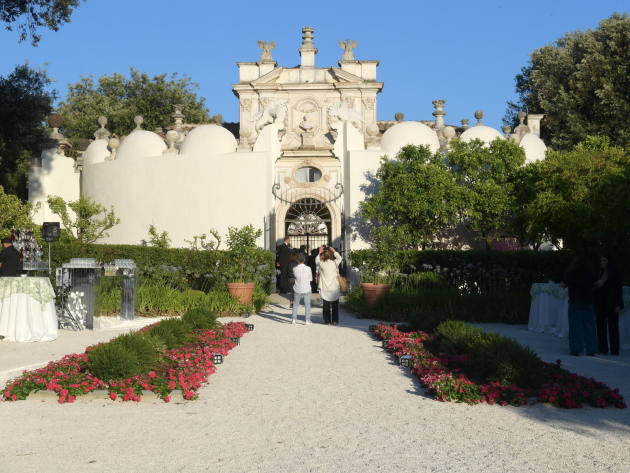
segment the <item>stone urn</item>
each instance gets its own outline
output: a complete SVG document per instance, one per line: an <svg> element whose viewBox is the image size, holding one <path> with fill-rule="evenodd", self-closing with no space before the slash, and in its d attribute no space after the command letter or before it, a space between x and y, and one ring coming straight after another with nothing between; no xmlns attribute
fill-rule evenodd
<svg viewBox="0 0 630 473"><path fill-rule="evenodd" d="M390 284L365 283L361 283L361 287L363 292L363 299L365 307L373 307L377 305L389 292L390 288Z"/></svg>
<svg viewBox="0 0 630 473"><path fill-rule="evenodd" d="M255 286L255 282L234 282L230 283L227 283L227 288L229 293L237 300L241 303L246 305L251 304L252 300L253 293Z"/></svg>

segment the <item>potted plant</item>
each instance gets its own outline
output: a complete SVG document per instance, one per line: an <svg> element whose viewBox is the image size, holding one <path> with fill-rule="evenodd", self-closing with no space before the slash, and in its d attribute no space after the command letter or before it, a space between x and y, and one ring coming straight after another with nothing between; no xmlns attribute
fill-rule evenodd
<svg viewBox="0 0 630 473"><path fill-rule="evenodd" d="M227 243L233 270L231 273L232 282L227 283L228 292L240 302L243 304L251 304L255 283L247 280L253 273L249 270L252 265L256 248L256 241L263 233L260 229L255 229L251 224L241 228L233 227L228 227Z"/></svg>
<svg viewBox="0 0 630 473"><path fill-rule="evenodd" d="M365 307L373 307L385 297L389 293L390 287L389 283L393 275L398 272L397 257L397 247L395 233L390 227L379 227L374 230L373 247L374 253L372 258L364 263L361 269L361 286L363 294L363 299Z"/></svg>

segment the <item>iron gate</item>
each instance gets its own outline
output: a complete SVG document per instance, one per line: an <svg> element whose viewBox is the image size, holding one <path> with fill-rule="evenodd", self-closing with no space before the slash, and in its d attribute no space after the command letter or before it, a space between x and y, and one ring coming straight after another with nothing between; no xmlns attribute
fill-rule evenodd
<svg viewBox="0 0 630 473"><path fill-rule="evenodd" d="M291 247L297 249L305 244L309 252L317 247L330 244L331 224L331 215L326 205L322 202L316 199L311 198L299 199L291 206L287 212L285 220L285 233L290 239Z"/></svg>

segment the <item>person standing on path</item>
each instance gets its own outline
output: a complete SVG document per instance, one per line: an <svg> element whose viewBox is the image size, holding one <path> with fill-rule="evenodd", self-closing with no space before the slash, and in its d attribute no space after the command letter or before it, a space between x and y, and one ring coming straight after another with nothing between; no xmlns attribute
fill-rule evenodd
<svg viewBox="0 0 630 473"><path fill-rule="evenodd" d="M311 322L311 288L310 283L312 280L312 273L310 268L304 264L306 259L304 253L299 253L297 256L298 265L293 268L293 273L295 280L293 287L293 293L292 322L294 325L297 321L297 314L301 299L304 298L305 312L305 323L310 326Z"/></svg>
<svg viewBox="0 0 630 473"><path fill-rule="evenodd" d="M323 318L325 324L339 325L339 299L340 295L339 274L338 268L342 261L341 255L332 247L320 247L320 254L317 259L317 266L319 277L319 286L321 298L323 302Z"/></svg>
<svg viewBox="0 0 630 473"><path fill-rule="evenodd" d="M578 256L573 261L564 276L563 284L568 287L569 301L568 315L569 319L569 341L570 353L575 356L579 356L585 347L587 356L593 356L597 351L597 342L594 303L594 289L597 278L596 272L586 257Z"/></svg>
<svg viewBox="0 0 630 473"><path fill-rule="evenodd" d="M0 253L0 277L15 277L19 276L20 268L20 256L18 250L13 245L11 238L3 238L2 243L3 249Z"/></svg>
<svg viewBox="0 0 630 473"><path fill-rule="evenodd" d="M278 250L278 265L280 272L280 293L286 293L290 291L290 287L288 282L287 269L291 253L290 243L290 239L287 235L283 241Z"/></svg>
<svg viewBox="0 0 630 473"><path fill-rule="evenodd" d="M613 260L605 257L600 257L600 278L595 284L595 309L597 321L598 348L600 353L608 354L610 348L611 355L619 355L620 344L619 329L619 312L624 309L623 299L622 276L617 266Z"/></svg>

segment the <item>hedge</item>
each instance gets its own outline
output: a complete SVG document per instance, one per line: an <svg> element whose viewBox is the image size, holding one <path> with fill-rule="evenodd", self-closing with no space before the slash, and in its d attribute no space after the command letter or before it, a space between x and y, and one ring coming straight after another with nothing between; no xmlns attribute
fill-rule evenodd
<svg viewBox="0 0 630 473"><path fill-rule="evenodd" d="M113 245L66 243L57 242L51 245L51 256L52 276L54 279L55 269L73 258L94 258L101 263L109 263L116 259L133 259L139 270L139 277L164 282L180 290L193 289L206 291L225 288L225 283L236 281L234 259L230 251L199 251L187 249L167 249L134 245ZM259 249L253 252L252 260L247 272L247 279L270 292L275 280L275 255L270 251Z"/></svg>
<svg viewBox="0 0 630 473"><path fill-rule="evenodd" d="M507 289L528 290L533 282L544 282L549 280L560 281L564 272L574 256L570 251L552 251L546 252L525 250L521 251L483 251L469 250L465 251L445 250L406 250L397 252L398 270L407 274L425 271L435 271L443 277L447 285L471 292L481 293ZM372 249L352 251L350 257L353 266L359 268L378 257Z"/></svg>

